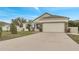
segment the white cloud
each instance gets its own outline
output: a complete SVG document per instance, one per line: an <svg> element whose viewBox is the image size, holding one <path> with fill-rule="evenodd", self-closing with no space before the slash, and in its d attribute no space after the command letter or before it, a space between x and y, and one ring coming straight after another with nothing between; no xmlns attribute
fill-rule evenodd
<svg viewBox="0 0 79 59"><path fill-rule="evenodd" d="M37 10L39 10L39 8L37 7L33 7Z"/></svg>
<svg viewBox="0 0 79 59"><path fill-rule="evenodd" d="M33 7L34 9L40 12L41 12L39 8L40 7Z"/></svg>

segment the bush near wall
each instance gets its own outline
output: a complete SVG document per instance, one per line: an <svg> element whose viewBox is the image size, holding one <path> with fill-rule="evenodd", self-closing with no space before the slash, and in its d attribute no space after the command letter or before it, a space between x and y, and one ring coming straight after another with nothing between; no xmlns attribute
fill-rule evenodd
<svg viewBox="0 0 79 59"><path fill-rule="evenodd" d="M13 22L10 26L10 30L12 34L17 34L17 28L15 24Z"/></svg>

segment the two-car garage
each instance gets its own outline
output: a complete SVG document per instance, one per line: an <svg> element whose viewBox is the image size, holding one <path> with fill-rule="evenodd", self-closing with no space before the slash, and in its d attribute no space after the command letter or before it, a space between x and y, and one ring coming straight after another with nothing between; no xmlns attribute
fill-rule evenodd
<svg viewBox="0 0 79 59"><path fill-rule="evenodd" d="M44 33L45 32L65 32L65 23L43 23L42 27L43 26L42 28Z"/></svg>

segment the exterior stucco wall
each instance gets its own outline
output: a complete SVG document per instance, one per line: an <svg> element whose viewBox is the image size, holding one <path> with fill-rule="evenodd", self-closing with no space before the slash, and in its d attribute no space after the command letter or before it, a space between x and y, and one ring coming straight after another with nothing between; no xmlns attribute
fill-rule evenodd
<svg viewBox="0 0 79 59"><path fill-rule="evenodd" d="M23 26L24 31L28 31L27 27L26 29L27 23L24 23Z"/></svg>
<svg viewBox="0 0 79 59"><path fill-rule="evenodd" d="M22 27L16 26L17 27L17 31L23 31L23 28Z"/></svg>
<svg viewBox="0 0 79 59"><path fill-rule="evenodd" d="M27 31L28 31L27 27L26 29L27 23L25 23L24 22L23 27L15 26L17 27L17 31L24 31L22 30Z"/></svg>
<svg viewBox="0 0 79 59"><path fill-rule="evenodd" d="M2 30L5 31L10 31L10 25L6 25L2 27Z"/></svg>

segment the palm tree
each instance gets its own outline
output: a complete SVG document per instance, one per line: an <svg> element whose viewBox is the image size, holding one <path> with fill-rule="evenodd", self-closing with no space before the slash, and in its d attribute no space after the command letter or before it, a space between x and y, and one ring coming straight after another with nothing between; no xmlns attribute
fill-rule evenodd
<svg viewBox="0 0 79 59"><path fill-rule="evenodd" d="M23 23L26 23L27 22L26 19L19 17L15 18L17 19L12 19L12 23L15 23L17 26L22 27L23 27Z"/></svg>

